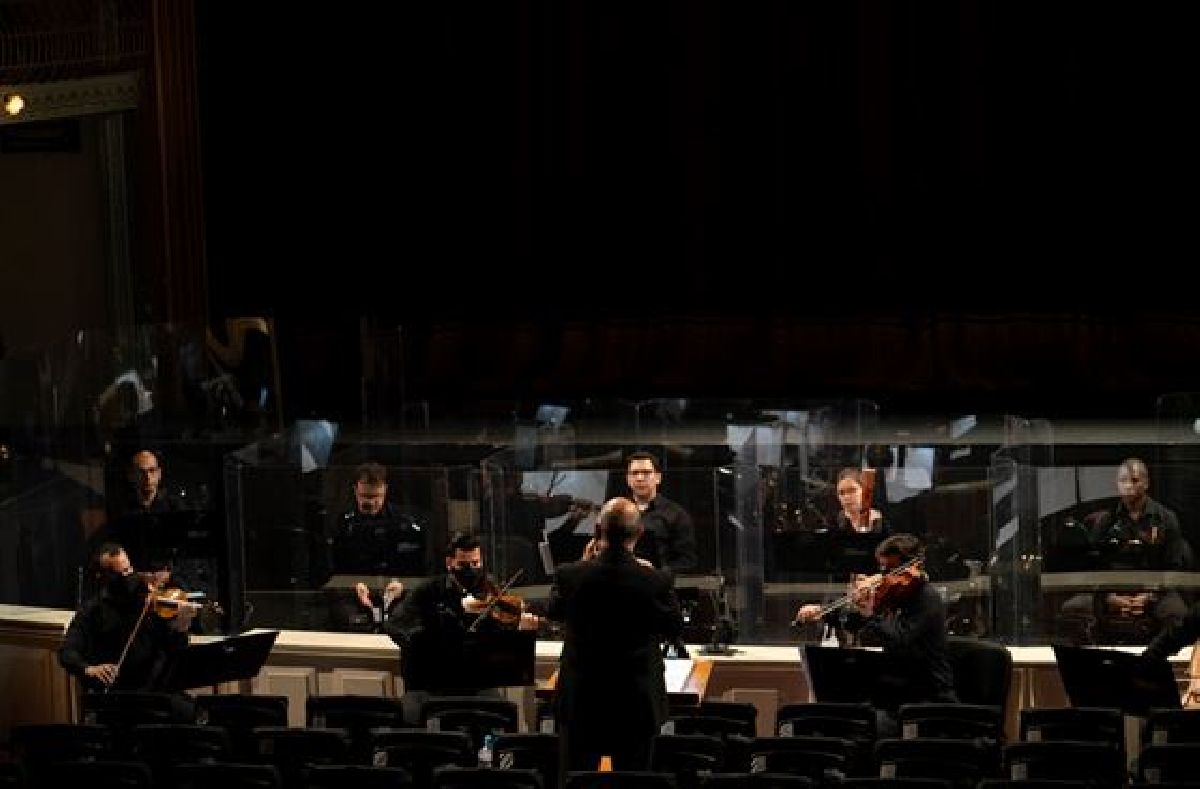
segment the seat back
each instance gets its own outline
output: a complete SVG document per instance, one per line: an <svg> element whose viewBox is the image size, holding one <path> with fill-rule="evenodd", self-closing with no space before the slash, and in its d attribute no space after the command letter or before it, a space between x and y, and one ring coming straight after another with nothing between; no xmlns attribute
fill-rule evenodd
<svg viewBox="0 0 1200 789"><path fill-rule="evenodd" d="M930 738L926 739L881 739L875 747L880 778L917 778L950 781L955 787L972 787L982 779L998 777L999 751L998 745L981 740L943 739Z"/></svg>
<svg viewBox="0 0 1200 789"><path fill-rule="evenodd" d="M157 773L159 768L186 763L221 761L227 760L231 754L230 736L224 728L194 724L144 724L133 727L130 734L133 757L154 767Z"/></svg>
<svg viewBox="0 0 1200 789"><path fill-rule="evenodd" d="M847 766L848 775L868 776L873 773L873 752L876 739L876 712L869 704L843 703L817 703L785 704L776 714L776 734L780 736L803 736L832 737L852 741L856 746Z"/></svg>
<svg viewBox="0 0 1200 789"><path fill-rule="evenodd" d="M321 765L311 767L307 770L306 789L406 789L414 786L412 775L405 769L398 767L366 766L359 765Z"/></svg>
<svg viewBox="0 0 1200 789"><path fill-rule="evenodd" d="M469 768L450 766L436 768L433 774L431 789L543 789L544 785L540 774L534 770L496 770L484 768Z"/></svg>
<svg viewBox="0 0 1200 789"><path fill-rule="evenodd" d="M170 769L167 785L175 789L208 789L212 787L221 787L221 789L282 789L282 777L275 765L222 762L211 763L187 763L177 765Z"/></svg>
<svg viewBox="0 0 1200 789"><path fill-rule="evenodd" d="M253 738L253 729L260 727L284 727L288 725L288 697L279 695L228 694L224 695L201 695L196 698L197 723L224 728L229 733L231 744L231 756L234 761L249 763L257 761L256 743Z"/></svg>
<svg viewBox="0 0 1200 789"><path fill-rule="evenodd" d="M333 728L346 730L351 740L351 762L358 764L370 764L371 728L399 728L405 726L403 708L399 700L394 698L350 695L308 697L306 708L307 726L315 728Z"/></svg>
<svg viewBox="0 0 1200 789"><path fill-rule="evenodd" d="M307 726L322 728L335 728L362 729L388 727L402 727L404 723L403 709L400 700L386 697L353 695L311 696L306 701Z"/></svg>
<svg viewBox="0 0 1200 789"><path fill-rule="evenodd" d="M717 700L707 700L701 702L696 709L699 714L715 716L740 721L749 728L746 736L753 736L756 732L758 709L752 703Z"/></svg>
<svg viewBox="0 0 1200 789"><path fill-rule="evenodd" d="M114 691L109 693L84 693L81 698L82 722L105 725L113 731L113 752L120 757L128 757L133 749L129 734L135 725L159 723L194 723L194 707L189 721L187 717L186 705L178 698L166 693L156 693L124 691Z"/></svg>
<svg viewBox="0 0 1200 789"><path fill-rule="evenodd" d="M1147 717L1145 742L1149 744L1164 744L1200 742L1200 709L1154 709Z"/></svg>
<svg viewBox="0 0 1200 789"><path fill-rule="evenodd" d="M1066 741L1015 742L1005 747L1003 754L1003 777L1013 780L1070 780L1087 781L1099 786L1120 786L1127 783L1127 767L1124 755L1116 745L1109 743Z"/></svg>
<svg viewBox="0 0 1200 789"><path fill-rule="evenodd" d="M732 718L721 715L702 713L698 709L693 712L682 711L672 714L661 731L666 734L693 735L698 734L725 737L736 735L753 738L756 734L755 724L739 718Z"/></svg>
<svg viewBox="0 0 1200 789"><path fill-rule="evenodd" d="M1001 708L1002 718L1007 709L1012 673L1012 657L1007 647L999 643L982 639L959 636L947 636L947 650L954 678L954 686L959 701L968 704L997 707Z"/></svg>
<svg viewBox="0 0 1200 789"><path fill-rule="evenodd" d="M1104 708L1032 708L1020 710L1020 739L1027 742L1060 741L1104 742L1114 744L1124 751L1124 719L1120 710Z"/></svg>
<svg viewBox="0 0 1200 789"><path fill-rule="evenodd" d="M845 777L855 749L855 744L848 740L824 737L794 737L760 737L754 739L751 748L751 772L783 773L808 776L819 782L839 781Z"/></svg>
<svg viewBox="0 0 1200 789"><path fill-rule="evenodd" d="M49 761L96 760L111 754L112 736L108 727L98 724L26 724L14 726L11 732L11 746L15 760L27 764L37 764Z"/></svg>
<svg viewBox="0 0 1200 789"><path fill-rule="evenodd" d="M515 703L506 699L471 696L459 697L433 697L422 705L420 713L420 725L430 731L456 731L468 734L476 750L482 746L484 737L490 734L515 733L519 731L520 714Z"/></svg>
<svg viewBox="0 0 1200 789"><path fill-rule="evenodd" d="M560 782L560 741L558 735L538 733L506 733L498 736L493 745L494 764L501 769L533 769L538 771L542 777L543 786L549 788L558 786Z"/></svg>
<svg viewBox="0 0 1200 789"><path fill-rule="evenodd" d="M816 781L806 776L772 773L724 772L701 777L701 789L745 789L749 786L753 789L812 789L818 785Z"/></svg>
<svg viewBox="0 0 1200 789"><path fill-rule="evenodd" d="M1200 781L1200 744L1192 743L1179 743L1175 744L1149 745L1143 749L1138 759L1137 776L1140 783L1147 784L1158 784L1170 782Z"/></svg>
<svg viewBox="0 0 1200 789"><path fill-rule="evenodd" d="M144 763L127 761L106 761L49 763L39 766L31 786L60 787L88 787L88 789L152 789L154 784L150 767Z"/></svg>
<svg viewBox="0 0 1200 789"><path fill-rule="evenodd" d="M675 774L679 788L699 786L698 775L721 771L724 762L724 744L720 738L706 735L657 735L654 739L652 751L651 771Z"/></svg>
<svg viewBox="0 0 1200 789"><path fill-rule="evenodd" d="M668 774L642 771L613 771L609 772L589 771L573 771L567 773L563 789L678 789L674 776Z"/></svg>
<svg viewBox="0 0 1200 789"><path fill-rule="evenodd" d="M307 767L328 764L343 764L348 762L350 751L348 733L343 730L331 729L312 729L281 727L257 727L251 731L255 744L256 761L275 765L279 770L285 787L297 787L303 785Z"/></svg>
<svg viewBox="0 0 1200 789"><path fill-rule="evenodd" d="M1001 707L970 704L919 703L902 705L897 711L903 739L936 738L964 739L980 737L999 742L1004 739L1004 723Z"/></svg>
<svg viewBox="0 0 1200 789"><path fill-rule="evenodd" d="M416 729L378 729L371 732L372 763L378 766L402 767L410 773L416 786L430 786L434 769L442 766L453 765L464 767L476 767L478 762L478 753L469 735L462 732L434 732Z"/></svg>

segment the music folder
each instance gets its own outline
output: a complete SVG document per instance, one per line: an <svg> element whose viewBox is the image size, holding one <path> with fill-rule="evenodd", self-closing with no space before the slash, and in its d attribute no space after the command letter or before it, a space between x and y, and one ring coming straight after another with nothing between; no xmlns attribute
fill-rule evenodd
<svg viewBox="0 0 1200 789"><path fill-rule="evenodd" d="M530 686L535 684L535 666L536 632L531 630L501 630L468 633L464 643L463 666L472 678L472 684L481 687L497 687Z"/></svg>
<svg viewBox="0 0 1200 789"><path fill-rule="evenodd" d="M216 685L220 683L253 678L258 674L269 655L280 631L260 631L225 638L207 643L190 646L174 654L168 663L164 674L163 689L171 692Z"/></svg>
<svg viewBox="0 0 1200 789"><path fill-rule="evenodd" d="M1133 653L1118 650L1088 647L1053 646L1058 669L1072 707L1098 707L1119 709L1127 715L1144 716L1153 708L1177 709L1181 707L1181 696L1172 668L1166 659L1150 660Z"/></svg>
<svg viewBox="0 0 1200 789"><path fill-rule="evenodd" d="M864 649L832 647L824 647L810 644L800 647L810 689L816 701L830 703L871 703L876 694L875 681L884 674L887 662L881 653Z"/></svg>

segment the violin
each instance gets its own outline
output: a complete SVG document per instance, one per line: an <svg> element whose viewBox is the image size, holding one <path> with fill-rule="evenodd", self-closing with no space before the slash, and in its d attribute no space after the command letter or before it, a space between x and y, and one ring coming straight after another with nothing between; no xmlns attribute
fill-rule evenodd
<svg viewBox="0 0 1200 789"><path fill-rule="evenodd" d="M861 605L869 601L874 612L883 613L890 611L914 597L927 580L923 567L924 557L914 557L886 573L858 577L851 592L818 610L815 605L803 607L791 624L797 628L807 621L817 620L851 603Z"/></svg>
<svg viewBox="0 0 1200 789"><path fill-rule="evenodd" d="M181 611L187 610L198 612L208 607L212 608L220 614L220 606L215 603L202 603L197 601L205 597L204 592L188 592L178 587L172 587L150 593L150 604L154 613L164 619L172 619L178 616Z"/></svg>
<svg viewBox="0 0 1200 789"><path fill-rule="evenodd" d="M485 606L468 629L468 632L476 632L483 621L490 618L500 625L509 626L520 625L522 616L525 611L525 602L520 596L506 593L523 573L523 569L518 569L508 581L501 587L497 588L495 584L489 580L485 582L485 594L481 601Z"/></svg>
<svg viewBox="0 0 1200 789"><path fill-rule="evenodd" d="M886 574L867 577L873 580L873 596L872 609L877 612L885 612L892 611L914 598L928 580L924 571L922 558L917 558L898 567Z"/></svg>

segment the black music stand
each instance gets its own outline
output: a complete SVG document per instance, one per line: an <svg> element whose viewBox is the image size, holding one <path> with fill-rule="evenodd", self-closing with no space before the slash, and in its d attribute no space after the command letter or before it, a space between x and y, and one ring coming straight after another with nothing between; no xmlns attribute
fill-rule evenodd
<svg viewBox="0 0 1200 789"><path fill-rule="evenodd" d="M464 642L463 665L474 685L485 688L490 687L530 686L535 684L535 655L536 631L502 630L467 634Z"/></svg>
<svg viewBox="0 0 1200 789"><path fill-rule="evenodd" d="M886 662L881 653L868 650L812 645L805 645L800 648L808 676L810 688L816 701L826 703L871 703L873 695L873 683L864 679L877 677L884 669Z"/></svg>
<svg viewBox="0 0 1200 789"><path fill-rule="evenodd" d="M278 631L263 631L228 637L208 643L188 647L174 654L167 665L164 675L163 690L170 692L213 686L219 683L254 678L266 661L278 635Z"/></svg>
<svg viewBox="0 0 1200 789"><path fill-rule="evenodd" d="M811 688L815 701L833 703L868 703L877 708L894 710L908 699L911 684L908 678L895 672L891 661L880 651L857 648L825 647L811 644L800 647Z"/></svg>
<svg viewBox="0 0 1200 789"><path fill-rule="evenodd" d="M1120 708L1124 714L1145 717L1152 708L1178 709L1182 707L1180 694L1172 668L1166 659L1149 660L1139 655L1118 650L1068 646L1053 646L1055 658L1066 692L1073 707Z"/></svg>

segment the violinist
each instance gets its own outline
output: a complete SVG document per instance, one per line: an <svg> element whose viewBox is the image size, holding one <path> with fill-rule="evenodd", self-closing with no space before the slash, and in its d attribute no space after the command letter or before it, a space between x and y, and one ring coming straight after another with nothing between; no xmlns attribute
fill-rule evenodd
<svg viewBox="0 0 1200 789"><path fill-rule="evenodd" d="M875 677L878 694L874 705L888 713L880 719L880 736L890 736L887 732L899 732L893 713L904 703L956 701L946 643L945 606L937 590L929 583L921 565L921 543L910 534L897 534L882 540L875 552L880 574L857 579L848 593L844 626L861 637L872 637L889 657L892 670L888 677ZM817 621L831 608L805 604L797 611L796 622Z"/></svg>
<svg viewBox="0 0 1200 789"><path fill-rule="evenodd" d="M479 537L474 533L458 532L451 535L445 550L445 573L431 578L404 595L399 605L383 625L383 630L400 646L401 674L406 689L402 700L406 718L411 725L419 725L421 705L431 697L473 695L499 696L498 690L478 686L465 659L465 645L469 632L487 633L502 628L536 629L540 621L538 617L520 609L520 601L507 595L499 600L494 599L500 588L485 572Z"/></svg>
<svg viewBox="0 0 1200 789"><path fill-rule="evenodd" d="M59 663L70 673L80 679L87 691L121 690L138 691L159 691L169 656L189 645L187 631L195 612L194 606L182 605L168 618L150 610L159 581L154 575L135 572L126 552L120 544L106 543L98 549L91 562L100 591L72 619L58 653Z"/></svg>

